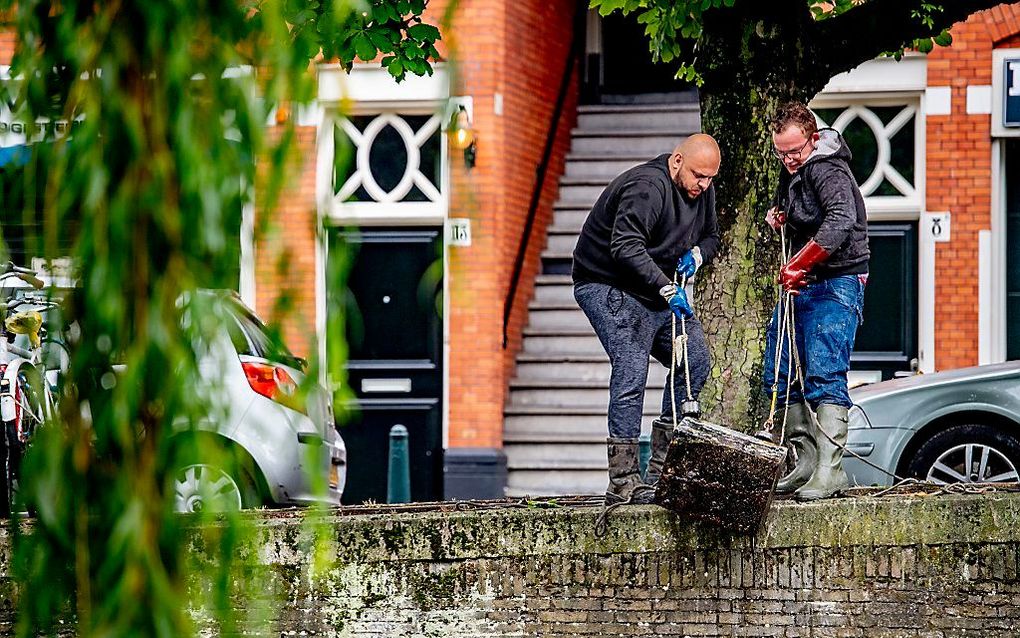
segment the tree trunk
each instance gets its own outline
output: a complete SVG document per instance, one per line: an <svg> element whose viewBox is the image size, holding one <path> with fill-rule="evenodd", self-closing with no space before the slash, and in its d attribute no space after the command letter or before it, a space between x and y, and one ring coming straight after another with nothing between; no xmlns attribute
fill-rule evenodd
<svg viewBox="0 0 1020 638"><path fill-rule="evenodd" d="M808 17L803 0L797 0L798 12L789 1L757 3L742 20L735 20L732 13L716 24L706 12L704 30L698 46L705 81L700 93L703 129L720 143L723 164L716 182L718 214L722 239L721 250L697 285L698 309L712 353L712 374L700 400L708 419L745 431L755 430L764 420L767 403L761 384L765 332L777 295L775 281L779 265L779 238L764 222L764 215L771 203L781 165L771 153L770 117L779 103L790 100L809 100L829 79L825 73L811 64L811 41L803 26Z"/></svg>

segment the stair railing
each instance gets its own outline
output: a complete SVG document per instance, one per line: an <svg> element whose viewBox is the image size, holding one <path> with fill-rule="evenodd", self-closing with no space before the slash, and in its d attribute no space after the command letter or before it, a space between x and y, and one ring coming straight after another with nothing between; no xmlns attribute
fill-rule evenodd
<svg viewBox="0 0 1020 638"><path fill-rule="evenodd" d="M502 332L503 341L502 346L504 350L508 347L508 327L535 219L557 134L571 79L578 60L581 54L580 45L583 41L580 35L585 29L585 21L588 3L582 0L577 3L573 32L555 106L553 110L542 156L536 168L536 176L527 216L519 244L509 288L504 303L504 312Z"/></svg>

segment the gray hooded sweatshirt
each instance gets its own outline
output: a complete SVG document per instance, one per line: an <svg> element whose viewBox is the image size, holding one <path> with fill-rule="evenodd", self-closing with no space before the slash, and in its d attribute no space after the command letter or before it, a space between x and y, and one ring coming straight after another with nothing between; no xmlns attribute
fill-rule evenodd
<svg viewBox="0 0 1020 638"><path fill-rule="evenodd" d="M774 204L785 213L794 255L811 239L831 254L827 259L813 268L809 276L817 280L848 274L867 274L870 254L867 229L867 216L862 195L849 167L851 152L841 135L833 129L820 129L820 138L815 149L801 167L792 175L784 170L781 174Z"/></svg>

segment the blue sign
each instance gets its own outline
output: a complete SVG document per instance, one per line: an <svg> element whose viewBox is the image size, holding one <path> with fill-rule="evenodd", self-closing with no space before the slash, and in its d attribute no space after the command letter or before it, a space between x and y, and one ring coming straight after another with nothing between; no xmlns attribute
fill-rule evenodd
<svg viewBox="0 0 1020 638"><path fill-rule="evenodd" d="M1003 127L1020 127L1020 58L1003 59L1003 71L1004 75L1003 90Z"/></svg>

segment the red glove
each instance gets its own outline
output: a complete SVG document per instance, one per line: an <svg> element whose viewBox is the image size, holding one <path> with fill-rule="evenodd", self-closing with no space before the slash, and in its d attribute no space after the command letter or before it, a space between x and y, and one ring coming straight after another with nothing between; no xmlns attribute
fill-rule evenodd
<svg viewBox="0 0 1020 638"><path fill-rule="evenodd" d="M779 210L775 206L767 211L765 218L766 223L774 230L778 231L782 225L786 223L785 212Z"/></svg>
<svg viewBox="0 0 1020 638"><path fill-rule="evenodd" d="M823 248L813 240L809 240L807 244L781 268L779 280L785 291L795 291L807 285L806 277L808 273L814 266L823 261L829 256L829 252Z"/></svg>

